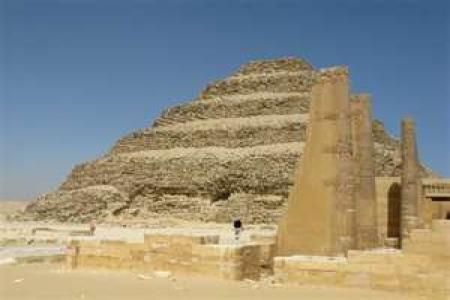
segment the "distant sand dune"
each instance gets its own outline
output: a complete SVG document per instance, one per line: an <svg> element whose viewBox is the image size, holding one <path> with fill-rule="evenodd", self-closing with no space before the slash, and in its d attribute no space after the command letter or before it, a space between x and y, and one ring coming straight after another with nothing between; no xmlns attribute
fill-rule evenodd
<svg viewBox="0 0 450 300"><path fill-rule="evenodd" d="M28 203L29 203L29 201L17 200L0 200L0 220L5 220L6 216L23 211Z"/></svg>

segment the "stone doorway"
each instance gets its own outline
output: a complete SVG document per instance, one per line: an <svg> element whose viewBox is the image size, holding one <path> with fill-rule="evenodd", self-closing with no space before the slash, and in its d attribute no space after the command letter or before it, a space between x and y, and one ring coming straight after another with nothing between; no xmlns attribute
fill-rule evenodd
<svg viewBox="0 0 450 300"><path fill-rule="evenodd" d="M401 209L401 189L399 184L395 183L389 188L388 195L388 213L387 236L389 238L400 238L400 231Z"/></svg>

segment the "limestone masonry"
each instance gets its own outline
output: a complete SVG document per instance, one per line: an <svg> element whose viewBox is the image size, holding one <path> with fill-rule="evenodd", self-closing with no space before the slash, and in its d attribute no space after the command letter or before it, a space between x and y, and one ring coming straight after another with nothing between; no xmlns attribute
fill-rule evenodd
<svg viewBox="0 0 450 300"><path fill-rule="evenodd" d="M41 220L55 220L65 222L86 222L93 219L101 221L113 219L143 219L155 216L169 216L188 220L201 221L229 222L232 218L239 217L246 223L276 223L284 212L289 192L294 183L295 169L302 170L301 158L307 137L312 87L328 73L346 69L341 67L324 70L316 70L308 63L300 59L289 58L274 60L253 62L243 66L233 75L208 85L195 100L167 109L152 127L136 131L118 140L109 152L96 160L77 165L57 190L40 197L26 208L26 215L30 218ZM362 174L360 194L374 198L374 187L363 184L365 174L373 169L377 177L400 177L401 150L399 141L386 133L381 122L375 121L358 127L365 131L372 130L374 165L361 165L354 171ZM376 225L373 214L367 213L367 219L353 220L365 228L357 242L363 246L375 243L365 239L366 232L371 232ZM349 216L336 216L341 239L348 234L343 227ZM351 109L370 115L370 109L363 103L359 109L357 105ZM356 160L365 161L364 157L357 157L359 149L348 149L348 155L356 155ZM428 177L432 173L419 165L421 177ZM375 202L368 200L357 205L374 206ZM309 167L312 171L319 162L310 161ZM371 144L371 140L362 140L360 145ZM343 215L346 208L342 207Z"/></svg>

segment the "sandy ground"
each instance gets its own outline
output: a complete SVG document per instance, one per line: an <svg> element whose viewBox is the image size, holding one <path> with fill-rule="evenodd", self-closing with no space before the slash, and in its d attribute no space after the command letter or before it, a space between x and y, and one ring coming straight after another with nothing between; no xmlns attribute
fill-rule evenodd
<svg viewBox="0 0 450 300"><path fill-rule="evenodd" d="M98 300L123 299L131 300L144 299L178 299L206 299L210 300L231 299L256 299L261 300L270 299L323 300L327 299L340 300L391 300L411 300L410 297L391 293L369 290L325 288L301 286L282 286L274 287L263 283L255 286L255 283L214 280L199 278L156 278L148 274L137 274L126 272L98 271L71 271L55 265L30 265L0 266L0 299L10 300L17 299L43 299L47 300L58 299L94 299Z"/></svg>
<svg viewBox="0 0 450 300"><path fill-rule="evenodd" d="M8 203L2 202L0 206L0 241L11 239L20 242L0 248L0 300L29 299L46 300L101 299L149 299L153 300L166 299L170 300L199 299L217 300L224 299L259 299L334 300L413 300L410 296L380 291L368 290L327 288L304 286L290 286L284 285L274 286L266 282L238 282L207 278L191 277L159 278L151 274L139 274L122 271L104 271L70 270L59 264L29 264L21 265L1 264L25 256L44 256L64 252L66 243L73 238L95 240L111 239L115 240L142 241L145 233L184 234L219 234L221 244L234 243L234 234L229 225L209 224L191 224L187 222L176 222L169 220L155 220L153 225L123 228L117 224L98 224L95 236L78 236L78 232L88 230L88 224L50 224L38 222L7 222L1 216L24 208L24 203ZM247 242L252 234L273 236L275 228L271 226L248 226L241 238L241 242ZM40 241L52 240L49 244L39 244ZM38 232L32 233L35 228L41 228Z"/></svg>

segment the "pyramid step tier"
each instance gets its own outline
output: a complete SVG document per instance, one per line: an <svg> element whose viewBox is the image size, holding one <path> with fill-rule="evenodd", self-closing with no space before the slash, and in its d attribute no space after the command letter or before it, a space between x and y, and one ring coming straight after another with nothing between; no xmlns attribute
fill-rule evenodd
<svg viewBox="0 0 450 300"><path fill-rule="evenodd" d="M270 115L303 114L309 112L310 101L310 97L309 93L252 93L254 94L242 95L238 94L234 95L222 96L207 100L188 102L171 108L165 111L161 117L154 122L154 127L164 126L198 120L245 117Z"/></svg>
<svg viewBox="0 0 450 300"><path fill-rule="evenodd" d="M205 195L212 197L229 193L238 192L281 195L287 195L293 179L295 167L303 151L304 143L296 142L251 147L233 148L216 147L194 148L176 148L165 150L153 150L110 155L95 161L76 166L68 178L60 187L63 191L98 185L112 185L131 197L140 189L148 189L149 193L164 194ZM376 144L375 158L377 166L377 176L393 176L398 175L399 162L388 158L393 155L381 145Z"/></svg>
<svg viewBox="0 0 450 300"><path fill-rule="evenodd" d="M271 115L242 118L211 119L200 121L195 121L153 128L133 133L119 140L110 152L114 154L147 150L168 149L176 147L194 147L198 148L214 146L232 148L274 144L278 143L301 142L306 139L306 130L308 118L308 114L292 114L290 115Z"/></svg>
<svg viewBox="0 0 450 300"><path fill-rule="evenodd" d="M242 66L236 74L240 75L263 74L268 74L283 71L287 71L294 72L308 70L313 70L312 65L306 61L302 59L288 57L286 58L273 60L253 61L246 64Z"/></svg>
<svg viewBox="0 0 450 300"><path fill-rule="evenodd" d="M75 167L69 177L61 186L60 190L72 190L90 186L107 185L113 186L132 198L143 190L148 194L182 194L191 196L200 195L206 195L213 198L235 192L287 195L296 164L303 150L304 143L288 143L233 149L220 147L194 148L178 148L167 150L157 150L118 154L105 157L96 161Z"/></svg>
<svg viewBox="0 0 450 300"><path fill-rule="evenodd" d="M298 92L296 93L309 92L316 78L317 71L302 71L300 72L277 72L268 74L248 75L244 75L232 76L224 80L221 80L208 85L206 89L200 94L199 99L210 99L226 95L245 94L250 94L262 92L283 93Z"/></svg>

